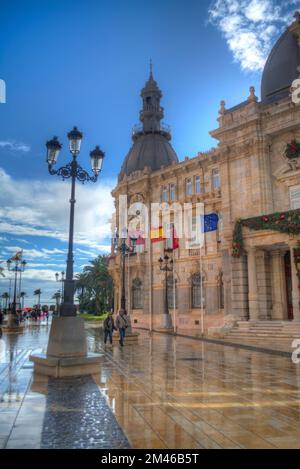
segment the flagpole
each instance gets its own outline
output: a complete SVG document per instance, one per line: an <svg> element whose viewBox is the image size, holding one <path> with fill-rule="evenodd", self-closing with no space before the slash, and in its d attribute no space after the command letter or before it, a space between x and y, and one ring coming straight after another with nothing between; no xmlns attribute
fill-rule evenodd
<svg viewBox="0 0 300 469"><path fill-rule="evenodd" d="M174 332L176 335L176 299L175 280L175 262L174 249L174 245L173 247L172 254L172 258L173 264L172 262L173 268L173 322ZM173 229L174 231L174 226ZM172 241L173 243L173 240Z"/></svg>
<svg viewBox="0 0 300 469"><path fill-rule="evenodd" d="M129 257L129 252L128 250L127 257L127 312L128 316L130 314L129 312L131 307L130 296L130 280L129 276L130 274Z"/></svg>
<svg viewBox="0 0 300 469"><path fill-rule="evenodd" d="M151 229L152 224L151 215L151 205L149 201L150 210L149 211L149 219L148 234L150 231L149 242L149 310L150 318L149 316L150 321L149 328L150 333L152 333L153 327L153 321L152 300L152 250Z"/></svg>
<svg viewBox="0 0 300 469"><path fill-rule="evenodd" d="M203 203L203 244L201 238L200 243L200 287L201 303L200 301L201 309L201 331L202 337L204 334L204 319L203 300L203 284L202 265L202 248L205 244L205 206Z"/></svg>
<svg viewBox="0 0 300 469"><path fill-rule="evenodd" d="M201 334L204 335L204 320L203 303L203 288L202 263L202 248L200 245L200 285L201 307Z"/></svg>

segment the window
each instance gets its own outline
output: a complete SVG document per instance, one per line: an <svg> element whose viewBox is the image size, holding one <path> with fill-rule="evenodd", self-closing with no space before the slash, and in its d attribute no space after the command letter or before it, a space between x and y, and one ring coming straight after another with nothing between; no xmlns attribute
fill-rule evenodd
<svg viewBox="0 0 300 469"><path fill-rule="evenodd" d="M300 208L300 185L296 185L298 186L293 186L289 188L290 196L290 205L291 209L296 209Z"/></svg>
<svg viewBox="0 0 300 469"><path fill-rule="evenodd" d="M170 184L170 199L171 203L173 201L175 201L175 184Z"/></svg>
<svg viewBox="0 0 300 469"><path fill-rule="evenodd" d="M187 178L189 179L186 179L186 195L188 196L192 195L193 191L192 183L192 179L191 178Z"/></svg>
<svg viewBox="0 0 300 469"><path fill-rule="evenodd" d="M173 277L172 275L168 277L167 282L167 287L168 301L168 305L169 309L173 309L174 307L174 292L175 294L175 308L177 308L177 281L175 278L175 285L173 282ZM174 291L175 288L175 293Z"/></svg>
<svg viewBox="0 0 300 469"><path fill-rule="evenodd" d="M196 176L195 179L195 191L197 194L201 193L201 183L200 176Z"/></svg>
<svg viewBox="0 0 300 469"><path fill-rule="evenodd" d="M212 186L213 190L216 189L220 188L220 176L219 171L216 167L216 169L213 169L212 174Z"/></svg>
<svg viewBox="0 0 300 469"><path fill-rule="evenodd" d="M203 278L202 281L202 286L201 283L201 278L200 273L196 273L192 275L192 308L201 308L201 306L205 307L204 291L203 282ZM201 305L201 289L202 291L202 299L203 305Z"/></svg>
<svg viewBox="0 0 300 469"><path fill-rule="evenodd" d="M162 191L162 202L167 202L168 200L168 186L163 186Z"/></svg>
<svg viewBox="0 0 300 469"><path fill-rule="evenodd" d="M132 308L135 309L141 309L143 308L142 291L142 282L140 281L141 280L137 278L133 280L132 287Z"/></svg>

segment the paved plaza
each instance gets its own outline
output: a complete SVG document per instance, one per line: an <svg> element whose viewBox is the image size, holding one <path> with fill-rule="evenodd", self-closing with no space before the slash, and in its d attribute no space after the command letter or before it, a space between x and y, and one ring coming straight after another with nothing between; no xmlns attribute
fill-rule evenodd
<svg viewBox="0 0 300 469"><path fill-rule="evenodd" d="M0 444L2 448L206 448L300 448L300 365L294 365L289 357L275 355L156 333L151 336L146 332L141 332L138 344L124 346L104 347L101 329L88 329L89 350L102 354L102 364L97 375L78 378L66 378L61 380L33 377L33 369L28 357L31 352L45 349L50 326L45 325L28 327L22 335L4 335L0 342Z"/></svg>

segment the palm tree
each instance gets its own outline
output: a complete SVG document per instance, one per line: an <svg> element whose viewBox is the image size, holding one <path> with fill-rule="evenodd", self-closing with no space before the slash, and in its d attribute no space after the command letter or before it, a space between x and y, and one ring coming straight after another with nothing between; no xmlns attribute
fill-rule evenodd
<svg viewBox="0 0 300 469"><path fill-rule="evenodd" d="M59 309L60 301L61 297L61 293L62 292L58 291L57 292L56 291L52 297L52 299L55 299L56 301L56 310L58 313Z"/></svg>
<svg viewBox="0 0 300 469"><path fill-rule="evenodd" d="M9 293L7 292L5 292L1 295L2 299L6 300L5 301L5 308L3 309L7 310L9 295Z"/></svg>
<svg viewBox="0 0 300 469"><path fill-rule="evenodd" d="M20 298L22 299L22 308L24 308L24 299L26 295L26 292L22 291L20 294Z"/></svg>
<svg viewBox="0 0 300 469"><path fill-rule="evenodd" d="M107 256L99 255L96 259L90 261L90 265L85 266L82 273L77 274L75 288L79 293L78 297L81 310L93 313L98 315L106 311L112 299L113 285L112 279L108 272L107 265Z"/></svg>
<svg viewBox="0 0 300 469"><path fill-rule="evenodd" d="M38 307L40 307L40 298L42 293L41 289L38 289L34 291L34 295L37 296L38 296Z"/></svg>

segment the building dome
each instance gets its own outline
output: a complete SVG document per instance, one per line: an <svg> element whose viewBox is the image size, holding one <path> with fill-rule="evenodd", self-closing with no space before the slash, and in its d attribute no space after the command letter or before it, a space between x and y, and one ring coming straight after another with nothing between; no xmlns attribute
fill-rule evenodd
<svg viewBox="0 0 300 469"><path fill-rule="evenodd" d="M293 31L297 26L298 20L295 13L296 20L281 36L273 48L268 58L263 71L261 86L261 101L267 104L278 100L289 95L289 91L292 81L299 77L299 73L297 70L300 64L300 48L297 42L297 36Z"/></svg>
<svg viewBox="0 0 300 469"><path fill-rule="evenodd" d="M134 172L148 167L153 171L160 169L163 166L167 166L178 162L177 155L166 137L160 133L156 133L144 134L140 135L133 144L126 157L122 166L120 174L120 180L125 174L129 175Z"/></svg>
<svg viewBox="0 0 300 469"><path fill-rule="evenodd" d="M171 136L169 127L161 123L164 114L163 109L160 105L160 101L162 94L155 81L152 74L152 67L150 64L150 76L141 92L141 96L143 101L143 107L140 113L140 118L141 124L135 127L132 134L133 144L128 153L123 163L119 176L120 181L126 175L128 176L136 171L141 171L147 168L154 171L178 162L178 158L174 150L169 142L171 140Z"/></svg>

